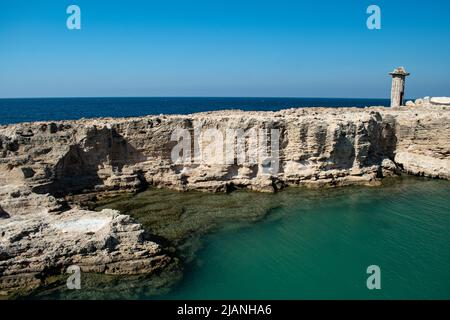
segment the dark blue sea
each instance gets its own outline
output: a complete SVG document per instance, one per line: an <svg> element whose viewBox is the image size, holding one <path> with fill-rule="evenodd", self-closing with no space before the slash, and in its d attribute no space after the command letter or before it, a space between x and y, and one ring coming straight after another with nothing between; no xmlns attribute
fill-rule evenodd
<svg viewBox="0 0 450 320"><path fill-rule="evenodd" d="M275 111L286 108L305 107L354 107L377 106L388 106L390 102L386 99L354 99L332 98L216 98L174 97L167 98L161 97L143 97L131 98L38 98L16 99L0 99L0 124L6 124L22 122L57 120L70 120L84 118L109 117L127 117L164 114L185 114L208 111L228 109L239 109L249 111Z"/></svg>

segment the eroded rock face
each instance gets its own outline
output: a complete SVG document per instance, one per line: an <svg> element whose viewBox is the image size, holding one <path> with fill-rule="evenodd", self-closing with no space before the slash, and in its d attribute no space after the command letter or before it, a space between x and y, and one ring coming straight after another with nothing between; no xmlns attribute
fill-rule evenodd
<svg viewBox="0 0 450 320"><path fill-rule="evenodd" d="M275 112L220 111L190 115L158 116L121 119L97 119L48 123L40 122L0 126L0 280L0 288L11 288L35 283L50 270L63 269L72 264L78 264L87 271L123 274L150 273L170 263L171 259L158 244L148 240L139 226L117 212L105 211L98 213L83 210L64 201L64 196L86 192L131 191L150 185L181 190L198 190L220 192L241 188L271 192L286 186L304 185L314 187L359 184L377 184L380 178L402 172L450 180L450 111L446 106L416 105L394 109L378 107L361 109L351 108L314 108L292 109ZM173 131L180 128L189 130L194 138L196 127L202 130L217 129L226 138L228 130L277 129L279 133L279 162L276 174L267 174L262 160L252 164L241 163L195 162L173 163L172 152L177 142L172 139ZM244 145L246 153L252 146L248 138Z"/></svg>
<svg viewBox="0 0 450 320"><path fill-rule="evenodd" d="M387 159L407 167L409 157L405 157L403 153L430 157L429 161L420 161L421 175L447 178L449 143L449 111L444 107L436 108L411 108L395 110L385 108L347 109L310 108L285 110L278 112L257 112L225 111L182 116L169 116L120 119L104 119L10 125L0 128L1 145L0 154L0 180L16 185L26 185L36 193L58 196L86 191L136 190L148 184L184 190L193 189L212 191L225 191L233 187L240 187L272 192L279 185L371 183L381 176L383 160ZM263 174L262 163L253 164L189 163L177 164L172 161L171 152L177 142L170 139L174 129L181 128L193 131L196 125L203 129L217 129L226 136L226 130L278 129L280 133L279 169L276 175ZM439 162L441 167L437 175L435 167Z"/></svg>
<svg viewBox="0 0 450 320"><path fill-rule="evenodd" d="M178 262L161 245L150 240L150 236L138 224L133 222L130 217L113 210L105 210L98 212L83 210L74 205L70 208L64 199L45 194L33 192L31 187L25 184L20 185L20 181L13 178L3 180L0 190L0 294L8 295L19 290L28 290L43 285L47 276L64 274L69 266L76 265L80 267L82 272L88 272L118 275L133 275L158 273L169 266L173 269L179 269Z"/></svg>
<svg viewBox="0 0 450 320"><path fill-rule="evenodd" d="M0 289L9 290L25 287L39 286L44 275L58 274L65 271L68 266L73 265L79 266L83 272L91 272L111 274L129 274L150 273L163 268L171 262L171 258L166 255L160 245L148 240L145 231L137 224L132 222L130 217L113 210L104 210L99 213L73 209L60 214L51 214L15 215L0 224L0 249L1 254L0 265Z"/></svg>
<svg viewBox="0 0 450 320"><path fill-rule="evenodd" d="M2 207L0 205L0 219L5 219L10 217L8 213L4 211Z"/></svg>

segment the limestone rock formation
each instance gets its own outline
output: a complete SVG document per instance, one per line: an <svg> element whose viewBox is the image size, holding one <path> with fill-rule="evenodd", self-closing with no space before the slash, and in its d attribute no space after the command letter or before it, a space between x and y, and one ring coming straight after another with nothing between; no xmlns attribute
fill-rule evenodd
<svg viewBox="0 0 450 320"><path fill-rule="evenodd" d="M178 263L158 244L150 240L150 236L136 223L132 221L130 217L113 210L104 210L100 213L79 209L76 205L70 210L64 200L47 194L36 194L28 186L8 185L0 185L0 267L0 295L9 294L20 289L30 289L40 286L47 276L64 274L69 266L76 265L80 267L82 272L89 272L127 275L158 272L170 265L175 267Z"/></svg>
<svg viewBox="0 0 450 320"><path fill-rule="evenodd" d="M3 210L3 209L0 205L0 219L4 219L9 218L9 214Z"/></svg>
<svg viewBox="0 0 450 320"><path fill-rule="evenodd" d="M407 107L432 107L439 106L441 107L446 106L450 106L450 97L423 97L425 98L420 98L415 100L413 103L413 101L409 101L404 105Z"/></svg>
<svg viewBox="0 0 450 320"><path fill-rule="evenodd" d="M83 272L92 272L112 274L127 274L150 273L163 268L171 262L171 258L166 255L158 244L148 240L144 230L137 224L132 222L129 216L121 215L115 210L104 210L99 213L73 209L60 214L31 214L26 216L18 215L12 217L0 224L1 239L0 244L0 288L6 291L19 288L38 286L41 282L43 275L64 273L67 267L71 265L78 265Z"/></svg>
<svg viewBox="0 0 450 320"><path fill-rule="evenodd" d="M399 109L376 108L358 109L354 108L340 109L316 108L294 109L277 112L250 112L232 111L214 112L183 116L170 116L117 119L103 119L42 123L20 124L0 127L0 185L9 190L26 186L29 190L10 192L10 198L22 198L19 192L24 192L34 204L40 201L37 194L50 194L53 210L57 210L57 198L64 195L91 192L134 190L150 185L185 190L225 191L234 187L273 191L282 185L335 185L353 183L371 183L380 177L381 164L385 158L402 165L406 157L398 157L400 163L395 160L397 154L402 153L430 157L429 161L422 164L423 175L436 177L436 171L432 163L435 159L443 164L438 177L447 178L449 144L449 112L446 107L412 107ZM279 168L277 175L268 175L263 173L263 163L249 164L225 164L218 162L174 163L171 158L171 152L176 142L171 139L173 131L179 127L193 131L195 124L200 125L202 130L217 129L226 137L226 130L278 129L280 133ZM251 145L246 144L246 152Z"/></svg>
<svg viewBox="0 0 450 320"><path fill-rule="evenodd" d="M450 107L450 97L434 97L430 99L431 104L438 105L449 105Z"/></svg>
<svg viewBox="0 0 450 320"><path fill-rule="evenodd" d="M154 116L131 118L26 123L0 126L0 288L6 289L39 284L39 279L52 272L59 272L71 264L77 264L87 271L126 274L155 271L172 262L161 246L149 240L142 229L127 217L113 211L94 212L83 210L66 200L69 195L139 190L149 185L174 189L224 192L238 188L272 192L287 186L307 186L314 187L359 184L369 185L378 184L382 177L406 173L450 180L450 110L444 105L432 105L429 99L424 99L407 108L309 108L291 109L274 112L217 111L190 115ZM261 159L256 163L228 163L217 161L205 161L174 163L172 154L177 141L173 141L173 131L186 128L193 138L198 127L202 130L215 129L226 139L228 130L244 130L276 129L279 133L278 171L274 174L268 172L266 159ZM253 141L247 137L244 144L245 152L250 151ZM201 142L200 151L208 147L208 143Z"/></svg>

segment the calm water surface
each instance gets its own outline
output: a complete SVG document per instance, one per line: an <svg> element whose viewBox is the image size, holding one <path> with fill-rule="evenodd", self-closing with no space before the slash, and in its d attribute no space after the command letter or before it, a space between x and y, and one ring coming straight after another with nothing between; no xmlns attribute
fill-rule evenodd
<svg viewBox="0 0 450 320"><path fill-rule="evenodd" d="M150 190L131 198L110 203L105 207L115 207L135 216L151 231L175 242L186 263L184 277L171 291L159 298L180 299L370 299L386 298L399 299L426 298L450 299L450 182L415 178L386 180L383 187L354 187L316 190L290 189L274 194L262 194L250 192L237 192L226 195L217 195ZM366 286L366 268L371 265L378 265L381 269L382 291L369 291ZM199 242L195 234L203 234ZM152 298L141 294L142 299Z"/></svg>

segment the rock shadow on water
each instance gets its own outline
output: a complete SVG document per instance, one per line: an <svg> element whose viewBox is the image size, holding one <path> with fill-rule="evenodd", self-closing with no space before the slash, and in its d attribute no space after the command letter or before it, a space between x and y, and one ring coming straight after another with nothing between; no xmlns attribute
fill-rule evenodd
<svg viewBox="0 0 450 320"><path fill-rule="evenodd" d="M139 193L134 196L124 195L98 202L95 210L101 210L105 208L116 209L137 219L147 231L159 240L166 244L170 243L177 251L185 262L193 260L197 251L201 248L201 238L205 235L216 231L222 228L232 228L250 224L260 221L269 215L271 211L280 206L276 201L276 196L272 194L265 194L249 191L237 191L226 194L212 194L195 191L182 192L152 188L146 191Z"/></svg>
<svg viewBox="0 0 450 320"><path fill-rule="evenodd" d="M42 299L75 300L138 299L156 297L169 293L180 281L183 275L178 265L172 264L162 271L151 275L120 275L122 276L90 273L81 273L81 289L68 289L66 281L71 274L56 275L45 279L45 283L37 289L25 292L17 292L9 299L38 300Z"/></svg>

